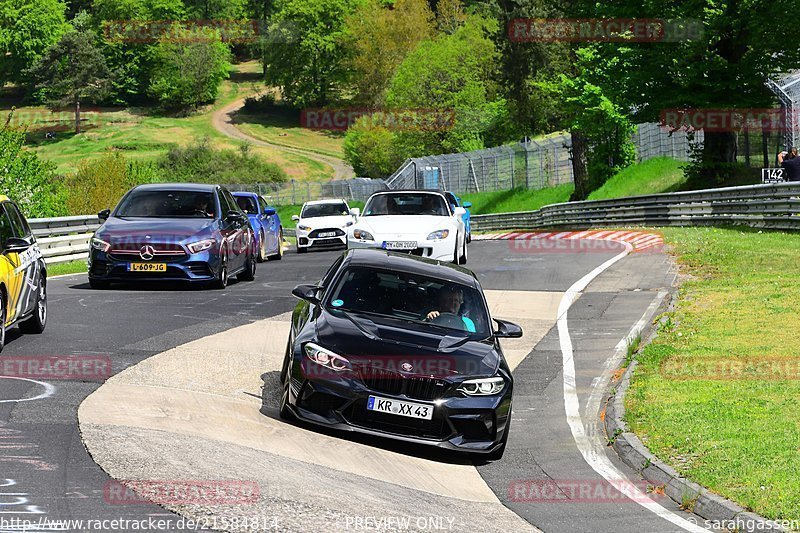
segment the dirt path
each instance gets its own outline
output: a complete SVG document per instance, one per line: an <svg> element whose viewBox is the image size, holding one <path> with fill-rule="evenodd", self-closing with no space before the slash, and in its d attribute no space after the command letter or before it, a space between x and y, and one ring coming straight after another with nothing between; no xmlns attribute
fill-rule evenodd
<svg viewBox="0 0 800 533"><path fill-rule="evenodd" d="M243 132L236 127L235 115L244 106L244 99L239 99L214 112L212 116L212 126L228 137L248 142L254 145L271 147L283 151L302 155L308 158L325 164L333 169L333 179L337 180L353 178L355 174L351 166L341 159L323 155L301 149L271 143L255 138Z"/></svg>

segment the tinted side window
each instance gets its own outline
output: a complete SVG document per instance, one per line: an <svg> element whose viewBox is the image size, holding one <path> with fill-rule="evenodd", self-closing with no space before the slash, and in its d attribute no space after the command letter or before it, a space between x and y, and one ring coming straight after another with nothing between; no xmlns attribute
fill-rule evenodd
<svg viewBox="0 0 800 533"><path fill-rule="evenodd" d="M6 241L13 236L13 230L9 219L6 213L6 207L9 203L0 204L0 249L4 249Z"/></svg>
<svg viewBox="0 0 800 533"><path fill-rule="evenodd" d="M223 188L222 191L223 195L228 203L230 208L230 210L243 212L236 201L232 195L228 190Z"/></svg>
<svg viewBox="0 0 800 533"><path fill-rule="evenodd" d="M331 281L333 276L339 269L344 259L344 253L336 260L328 270L321 280L320 285L327 287Z"/></svg>
<svg viewBox="0 0 800 533"><path fill-rule="evenodd" d="M217 189L221 209L221 213L222 219L226 217L232 208L229 201L227 199L224 194L223 189Z"/></svg>
<svg viewBox="0 0 800 533"><path fill-rule="evenodd" d="M14 237L25 238L30 237L31 231L27 223L14 203L9 202L5 204L7 214L11 223Z"/></svg>
<svg viewBox="0 0 800 533"><path fill-rule="evenodd" d="M259 196L259 203L262 214L264 211L268 206L268 205L265 199L264 198Z"/></svg>

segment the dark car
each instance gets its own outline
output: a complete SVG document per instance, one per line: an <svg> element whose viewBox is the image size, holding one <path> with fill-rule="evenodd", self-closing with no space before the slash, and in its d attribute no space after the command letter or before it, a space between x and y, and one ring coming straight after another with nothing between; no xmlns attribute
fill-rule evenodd
<svg viewBox="0 0 800 533"><path fill-rule="evenodd" d="M283 228L278 214L275 208L268 205L264 198L255 193L245 192L233 192L232 194L240 207L247 215L255 236L258 262L262 262L266 259L273 260L280 260L283 255Z"/></svg>
<svg viewBox="0 0 800 533"><path fill-rule="evenodd" d="M231 275L237 275L241 281L254 280L256 264L256 251L254 235L246 216L228 190L218 185L188 184L149 184L135 187L122 198L113 212L101 211L98 216L105 221L90 240L89 281L92 288L104 288L114 281L125 282L139 280L166 280L213 284L218 288L225 288Z"/></svg>
<svg viewBox="0 0 800 533"><path fill-rule="evenodd" d="M283 386L280 415L288 420L293 417L324 426L485 455L492 459L502 456L510 429L513 380L497 339L522 336L521 327L498 319L495 331L480 284L472 272L461 267L409 255L372 249L355 249L342 254L318 285L300 285L292 293L303 300L296 306L280 380Z"/></svg>

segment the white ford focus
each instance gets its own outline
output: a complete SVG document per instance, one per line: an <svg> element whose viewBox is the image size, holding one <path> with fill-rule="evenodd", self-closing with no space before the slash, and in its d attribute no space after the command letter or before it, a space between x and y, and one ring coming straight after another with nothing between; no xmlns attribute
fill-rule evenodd
<svg viewBox="0 0 800 533"><path fill-rule="evenodd" d="M465 212L463 208L458 207L453 209L442 193L436 191L416 190L400 190L376 193L371 196L365 205L363 214L348 231L348 248L378 248L397 251L405 251L417 256L463 264L467 262L466 232L462 216Z"/></svg>
<svg viewBox="0 0 800 533"><path fill-rule="evenodd" d="M305 202L301 210L301 214L291 217L296 223L297 253L302 253L312 247L318 247L347 246L347 229L354 224L355 217L350 213L350 209L346 201L342 199L322 200Z"/></svg>

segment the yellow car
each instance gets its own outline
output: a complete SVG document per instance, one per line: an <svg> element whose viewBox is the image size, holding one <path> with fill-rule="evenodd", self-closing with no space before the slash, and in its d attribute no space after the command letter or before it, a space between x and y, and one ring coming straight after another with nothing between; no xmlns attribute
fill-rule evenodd
<svg viewBox="0 0 800 533"><path fill-rule="evenodd" d="M0 316L3 325L0 329L0 351L4 346L6 329L18 324L24 333L40 333L44 331L47 317L46 266L39 247L27 221L18 208L8 197L0 194Z"/></svg>

